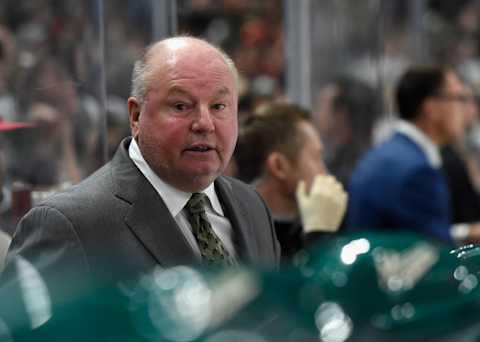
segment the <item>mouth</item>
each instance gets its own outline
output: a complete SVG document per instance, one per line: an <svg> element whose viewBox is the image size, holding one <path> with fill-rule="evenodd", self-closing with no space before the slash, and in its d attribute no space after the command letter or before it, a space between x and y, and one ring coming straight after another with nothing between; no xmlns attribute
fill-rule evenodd
<svg viewBox="0 0 480 342"><path fill-rule="evenodd" d="M191 152L202 153L209 152L215 149L213 146L206 144L195 144L190 146L185 149L186 152Z"/></svg>

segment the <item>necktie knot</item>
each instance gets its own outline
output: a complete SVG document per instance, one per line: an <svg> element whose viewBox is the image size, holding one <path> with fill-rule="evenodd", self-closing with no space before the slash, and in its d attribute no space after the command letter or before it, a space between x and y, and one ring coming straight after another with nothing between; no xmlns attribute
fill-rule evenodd
<svg viewBox="0 0 480 342"><path fill-rule="evenodd" d="M186 206L187 209L191 215L200 214L204 213L205 209L206 195L202 193L193 193L191 197L187 203Z"/></svg>

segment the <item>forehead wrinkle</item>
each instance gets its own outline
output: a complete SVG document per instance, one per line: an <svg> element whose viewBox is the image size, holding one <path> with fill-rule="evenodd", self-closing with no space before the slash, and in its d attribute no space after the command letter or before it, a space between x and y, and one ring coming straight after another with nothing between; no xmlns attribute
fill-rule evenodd
<svg viewBox="0 0 480 342"><path fill-rule="evenodd" d="M178 86L175 85L169 89L168 94L169 95L183 95L190 96L190 93L182 88Z"/></svg>
<svg viewBox="0 0 480 342"><path fill-rule="evenodd" d="M168 89L167 96L173 96L178 95L190 97L195 96L188 90L179 85L175 84ZM212 98L221 98L230 96L233 92L226 86L221 86L220 88L215 91L212 92L211 95ZM154 87L150 90L154 90L155 88Z"/></svg>
<svg viewBox="0 0 480 342"><path fill-rule="evenodd" d="M229 87L223 86L222 88L217 91L215 95L219 97L222 97L230 95L231 93L230 89L227 88Z"/></svg>

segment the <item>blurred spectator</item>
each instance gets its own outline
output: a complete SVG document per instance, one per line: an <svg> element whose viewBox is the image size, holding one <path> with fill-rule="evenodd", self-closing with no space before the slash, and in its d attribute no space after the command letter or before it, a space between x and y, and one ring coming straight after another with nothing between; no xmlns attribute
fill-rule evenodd
<svg viewBox="0 0 480 342"><path fill-rule="evenodd" d="M318 118L317 122L325 145L325 159L329 170L346 188L350 175L358 160L371 145L374 126L381 113L381 100L375 90L365 83L347 76L342 76L324 86L320 92Z"/></svg>
<svg viewBox="0 0 480 342"><path fill-rule="evenodd" d="M402 76L396 91L397 104L401 120L393 137L370 151L361 161L352 175L349 188L350 198L346 224L352 229L403 229L412 230L451 245L468 241L479 241L480 226L476 225L452 225L450 194L441 167L440 147L452 142L465 132L465 99L471 99L471 94L466 92L464 84L453 70L440 67L413 67Z"/></svg>
<svg viewBox="0 0 480 342"><path fill-rule="evenodd" d="M34 134L28 134L18 135L14 142L14 147L17 157L11 160L11 171L17 179L34 186L50 186L63 182L69 182L74 183L80 181L81 173L77 159L75 142L74 119L78 106L77 90L72 80L65 69L53 59L47 58L38 63L25 77L19 85L24 95L21 100L22 117L36 123L38 127ZM77 126L78 129L85 130L89 128L85 124Z"/></svg>
<svg viewBox="0 0 480 342"><path fill-rule="evenodd" d="M476 0L444 1L446 0L431 0L428 2L429 16L426 16L426 29L428 34L428 38L427 42L433 59L441 63L454 65L461 69L468 70L470 79L477 88L480 83L480 78L479 47L478 40L480 36L480 1Z"/></svg>
<svg viewBox="0 0 480 342"><path fill-rule="evenodd" d="M271 210L278 239L281 245L283 260L287 260L306 245L307 237L304 233L309 233L308 240L313 239L313 235L329 236L329 233L336 231L344 214L346 197L340 184L335 181L333 177L326 176L326 169L322 158L323 150L322 143L308 111L296 105L285 103L275 102L266 105L241 125L235 156L239 176L243 181L252 182Z"/></svg>

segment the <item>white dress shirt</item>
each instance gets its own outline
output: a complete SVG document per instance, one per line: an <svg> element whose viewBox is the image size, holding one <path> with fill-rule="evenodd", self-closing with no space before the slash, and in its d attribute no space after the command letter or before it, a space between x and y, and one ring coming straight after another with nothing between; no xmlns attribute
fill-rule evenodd
<svg viewBox="0 0 480 342"><path fill-rule="evenodd" d="M438 169L441 167L442 163L441 157L438 146L422 131L413 124L405 120L399 120L397 124L396 131L401 133L405 135L415 142L421 149L424 153L429 163L433 168Z"/></svg>
<svg viewBox="0 0 480 342"><path fill-rule="evenodd" d="M185 206L192 194L177 189L163 181L150 167L143 157L136 140L132 138L129 148L129 156L138 168L151 184L160 196L178 225L186 239L200 260L201 257L199 248L191 229L191 226L187 218ZM220 239L232 257L237 257L233 242L233 230L230 222L224 214L223 210L215 190L214 182L207 187L202 192L208 196L208 202L205 209L207 217L209 220L215 233Z"/></svg>

